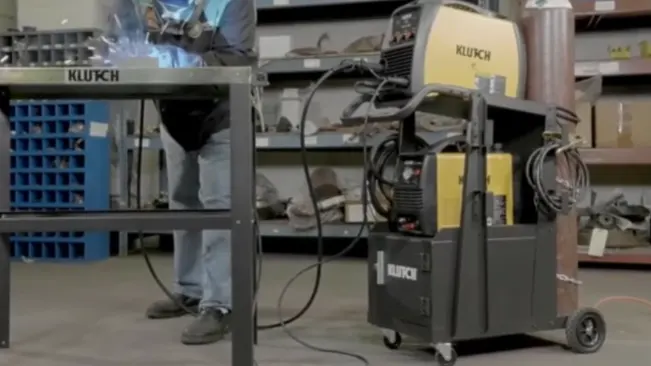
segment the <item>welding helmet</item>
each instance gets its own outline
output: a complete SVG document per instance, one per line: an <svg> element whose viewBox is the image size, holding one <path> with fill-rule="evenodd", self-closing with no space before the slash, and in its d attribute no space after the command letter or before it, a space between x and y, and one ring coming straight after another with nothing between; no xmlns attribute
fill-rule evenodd
<svg viewBox="0 0 651 366"><path fill-rule="evenodd" d="M153 4L160 17L163 22L192 23L199 23L210 27L217 28L220 23L226 7L232 0L154 0Z"/></svg>

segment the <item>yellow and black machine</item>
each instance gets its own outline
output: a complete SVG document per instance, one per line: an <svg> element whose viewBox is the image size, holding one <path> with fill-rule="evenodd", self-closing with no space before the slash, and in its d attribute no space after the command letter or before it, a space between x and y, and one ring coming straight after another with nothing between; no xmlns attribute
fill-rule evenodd
<svg viewBox="0 0 651 366"><path fill-rule="evenodd" d="M460 341L553 329L565 328L569 347L578 353L592 353L600 349L605 339L605 325L601 314L593 309L582 309L570 317L558 317L556 309L557 291L555 215L559 212L566 212L588 182L587 173L576 152L565 147L568 141L558 124L577 121L575 114L561 108L524 100L526 73L525 45L517 25L487 10L459 1L420 1L400 7L392 14L381 54L381 67L375 67L376 80L364 83L368 88L342 114L342 123L351 125L400 121L400 132L374 147L368 173L371 204L388 219L386 224L376 224L368 236L369 311L367 321L383 329L386 347L398 348L403 334L431 343L437 351L437 362L451 366L456 360L453 344ZM428 141L417 134L417 113L445 116L459 122L435 141ZM578 167L570 192L557 189L555 159L561 149ZM356 116L355 112L368 102L374 107L367 115ZM389 179L383 168L392 162L393 173ZM585 328L585 319L591 320L590 329ZM581 337L587 331L592 333L590 337Z"/></svg>

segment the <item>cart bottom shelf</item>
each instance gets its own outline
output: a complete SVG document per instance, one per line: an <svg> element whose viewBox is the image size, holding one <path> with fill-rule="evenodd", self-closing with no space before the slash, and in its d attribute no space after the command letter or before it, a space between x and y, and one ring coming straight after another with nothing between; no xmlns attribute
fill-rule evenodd
<svg viewBox="0 0 651 366"><path fill-rule="evenodd" d="M601 258L587 255L587 247L579 247L579 262L584 263L625 264L647 264L651 265L651 246L647 247L626 249L608 249ZM310 238L314 238L317 233L315 229L307 230L297 230L291 227L286 220L271 220L269 221L262 221L260 227L262 236L267 237ZM327 238L340 239L351 239L359 235L361 225L357 223L332 223L323 225L323 236ZM362 236L366 237L368 231L362 230ZM156 232L151 234L160 234L160 232Z"/></svg>

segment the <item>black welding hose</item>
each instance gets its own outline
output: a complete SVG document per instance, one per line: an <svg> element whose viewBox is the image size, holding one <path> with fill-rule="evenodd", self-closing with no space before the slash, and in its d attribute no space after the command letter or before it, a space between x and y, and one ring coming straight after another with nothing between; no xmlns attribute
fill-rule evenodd
<svg viewBox="0 0 651 366"><path fill-rule="evenodd" d="M145 100L141 100L139 106L138 139L136 153L136 177L135 181L136 185L136 209L138 210L142 209L142 184L141 180L142 172L142 161L144 133L145 109ZM174 301L180 308L190 314L196 313L194 310L187 307L167 288L158 275L152 263L149 255L144 244L144 233L140 230L137 234L140 245L140 250L149 272L158 286L170 300Z"/></svg>
<svg viewBox="0 0 651 366"><path fill-rule="evenodd" d="M387 179L389 168L395 169L398 156L400 154L399 145L401 137L399 133L394 133L383 140L372 149L369 167L367 174L368 176L369 200L375 211L381 216L385 218L390 218L390 210L392 203L392 192L395 182L395 171L394 174L394 179ZM423 139L417 136L415 142L416 154L425 154L439 152L463 142L465 138L460 135L454 135L429 144ZM447 127L441 130L442 134L445 131L456 130L460 131L464 128L465 124L460 124L457 126Z"/></svg>

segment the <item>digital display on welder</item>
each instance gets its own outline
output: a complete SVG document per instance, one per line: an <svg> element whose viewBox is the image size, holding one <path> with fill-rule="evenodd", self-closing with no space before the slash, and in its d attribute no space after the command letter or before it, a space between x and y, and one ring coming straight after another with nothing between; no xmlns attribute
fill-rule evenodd
<svg viewBox="0 0 651 366"><path fill-rule="evenodd" d="M406 9L405 11L394 15L392 22L390 44L393 45L408 43L415 39L419 21L420 19L420 9Z"/></svg>

